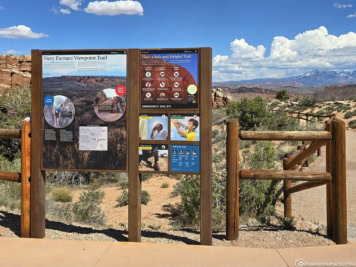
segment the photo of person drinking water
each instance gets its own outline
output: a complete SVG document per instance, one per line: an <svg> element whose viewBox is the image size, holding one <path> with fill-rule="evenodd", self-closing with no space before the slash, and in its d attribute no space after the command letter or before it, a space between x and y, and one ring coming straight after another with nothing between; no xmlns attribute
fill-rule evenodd
<svg viewBox="0 0 356 267"><path fill-rule="evenodd" d="M165 129L163 129L163 125L161 123L157 123L152 129L151 136L150 135L151 140L167 140L168 134L167 130Z"/></svg>
<svg viewBox="0 0 356 267"><path fill-rule="evenodd" d="M172 133L172 140L178 140L195 141L199 141L199 134L197 130L198 126L199 126L199 122L197 118L189 118L189 120L186 116L183 120L183 121L188 120L187 124L183 122L179 119L174 119L174 117L172 117L172 123L175 127L176 131L181 138L178 138L180 139L174 137L174 133Z"/></svg>

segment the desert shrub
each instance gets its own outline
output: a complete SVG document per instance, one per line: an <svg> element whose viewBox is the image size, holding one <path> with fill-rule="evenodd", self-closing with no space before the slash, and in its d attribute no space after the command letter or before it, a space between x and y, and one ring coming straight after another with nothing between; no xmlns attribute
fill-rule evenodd
<svg viewBox="0 0 356 267"><path fill-rule="evenodd" d="M128 191L124 190L121 194L116 200L118 204L119 208L120 207L128 205ZM145 190L142 190L141 193L141 204L147 205L150 200L151 202L151 197L149 193Z"/></svg>
<svg viewBox="0 0 356 267"><path fill-rule="evenodd" d="M255 151L248 156L247 161L248 166L252 169L262 170L265 169L275 169L275 151L272 142L257 142L255 146Z"/></svg>
<svg viewBox="0 0 356 267"><path fill-rule="evenodd" d="M224 118L225 120L226 114L225 110L221 108L222 109L213 109L212 112L212 125L217 125L225 123Z"/></svg>
<svg viewBox="0 0 356 267"><path fill-rule="evenodd" d="M21 123L26 117L30 117L31 111L31 89L27 86L22 87L15 87L7 88L3 90L0 96L0 128L5 129L20 129ZM0 154L7 158L11 161L19 157L20 147L20 139L0 139Z"/></svg>
<svg viewBox="0 0 356 267"><path fill-rule="evenodd" d="M312 107L316 102L316 99L313 97L304 97L303 99L299 101L299 107L304 108Z"/></svg>
<svg viewBox="0 0 356 267"><path fill-rule="evenodd" d="M261 129L272 130L280 131L284 130L291 131L296 130L298 126L297 119L292 117L288 116L286 112L280 111L282 112L273 113L268 117L260 127Z"/></svg>
<svg viewBox="0 0 356 267"><path fill-rule="evenodd" d="M141 196L141 202L142 204L147 205L150 200L151 202L151 197L149 193L147 192L149 191L143 190L142 189Z"/></svg>
<svg viewBox="0 0 356 267"><path fill-rule="evenodd" d="M82 193L79 198L79 201L73 205L74 221L81 222L91 224L96 224L103 225L105 220L105 216L101 210L100 205L104 197L105 193L101 191L88 191Z"/></svg>
<svg viewBox="0 0 356 267"><path fill-rule="evenodd" d="M212 132L212 138L214 138L219 134L219 130L218 129L214 129Z"/></svg>
<svg viewBox="0 0 356 267"><path fill-rule="evenodd" d="M226 111L229 118L235 118L239 120L240 128L243 130L250 130L255 129L261 126L264 122L270 115L267 109L266 103L262 97L257 97L253 99L244 98L240 100L242 101L237 101L233 102L227 106Z"/></svg>
<svg viewBox="0 0 356 267"><path fill-rule="evenodd" d="M52 200L53 199L48 199L46 202L46 217L53 218L53 219L65 222L73 222L74 218L73 209L73 204L71 203L57 203Z"/></svg>
<svg viewBox="0 0 356 267"><path fill-rule="evenodd" d="M355 129L356 127L356 120L351 120L353 121L350 121L348 125L349 125L350 128Z"/></svg>
<svg viewBox="0 0 356 267"><path fill-rule="evenodd" d="M60 187L58 188L54 188L52 191L52 197L55 202L71 202L72 200L72 195L69 189L64 187Z"/></svg>
<svg viewBox="0 0 356 267"><path fill-rule="evenodd" d="M247 140L240 140L239 143L239 147L240 151L242 149L249 148L253 143L253 141Z"/></svg>
<svg viewBox="0 0 356 267"><path fill-rule="evenodd" d="M353 117L354 116L353 112L349 111L350 112L346 112L344 116L345 119L348 119Z"/></svg>
<svg viewBox="0 0 356 267"><path fill-rule="evenodd" d="M161 188L166 189L164 188L169 188L169 184L167 183L162 183L161 186Z"/></svg>
<svg viewBox="0 0 356 267"><path fill-rule="evenodd" d="M19 183L10 182L6 181L0 181L0 206L3 206L8 208L11 210L19 210L21 207L21 184Z"/></svg>
<svg viewBox="0 0 356 267"><path fill-rule="evenodd" d="M122 192L120 196L116 199L117 202L119 207L120 207L128 205L128 193L126 190Z"/></svg>
<svg viewBox="0 0 356 267"><path fill-rule="evenodd" d="M78 185L89 184L95 174L96 173L86 172L81 172L61 171L47 171L46 174L46 181L53 184L62 185Z"/></svg>
<svg viewBox="0 0 356 267"><path fill-rule="evenodd" d="M224 142L226 139L227 133L224 131L221 132L213 138L212 143L215 144L220 142Z"/></svg>
<svg viewBox="0 0 356 267"><path fill-rule="evenodd" d="M352 111L350 111L346 113L345 114L344 118L346 119L353 118L351 117L356 116L356 109Z"/></svg>
<svg viewBox="0 0 356 267"><path fill-rule="evenodd" d="M279 101L284 101L289 99L288 91L286 90L281 90L277 92L276 95L276 99L281 100Z"/></svg>

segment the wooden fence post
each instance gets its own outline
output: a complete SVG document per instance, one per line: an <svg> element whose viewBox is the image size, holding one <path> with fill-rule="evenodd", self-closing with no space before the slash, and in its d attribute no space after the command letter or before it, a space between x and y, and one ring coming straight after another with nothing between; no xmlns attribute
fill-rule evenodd
<svg viewBox="0 0 356 267"><path fill-rule="evenodd" d="M290 188L291 188L291 181L289 180L283 180L283 188L284 206L284 217L292 217L292 195L285 192ZM291 155L285 155L288 157L283 159L283 170L286 170L286 162L288 158Z"/></svg>
<svg viewBox="0 0 356 267"><path fill-rule="evenodd" d="M227 240L234 240L238 239L239 233L239 132L238 134L239 126L239 122L234 119L227 122L227 132L226 155L227 178L226 193L226 201L227 205L226 210L226 236Z"/></svg>
<svg viewBox="0 0 356 267"><path fill-rule="evenodd" d="M335 243L340 244L347 244L347 214L346 191L346 159L345 130L345 124L341 119L336 119L332 121L332 163L333 205L333 239Z"/></svg>
<svg viewBox="0 0 356 267"><path fill-rule="evenodd" d="M333 219L333 206L332 185L332 181L326 183L326 202L327 208L326 206L327 212L327 234L330 238L334 238L332 233L333 229L332 227ZM331 141L328 141L326 145L326 171L330 173L332 173L332 164L331 160L332 158ZM327 122L325 126L325 130L331 132L331 121Z"/></svg>
<svg viewBox="0 0 356 267"><path fill-rule="evenodd" d="M30 136L31 128L30 119L28 118L22 122L21 129L21 237L25 237L30 238L30 211L31 207L30 202L30 192L31 188L29 178L30 180L30 157L31 141Z"/></svg>

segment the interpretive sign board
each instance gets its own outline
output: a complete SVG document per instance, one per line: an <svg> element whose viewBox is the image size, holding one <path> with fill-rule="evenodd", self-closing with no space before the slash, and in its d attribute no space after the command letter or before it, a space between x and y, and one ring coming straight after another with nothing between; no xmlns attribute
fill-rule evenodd
<svg viewBox="0 0 356 267"><path fill-rule="evenodd" d="M211 48L184 48L182 49L149 49L57 50L32 50L32 103L31 132L31 237L43 238L45 234L45 171L50 170L128 172L129 180L128 241L137 242L141 241L141 201L142 173L187 174L200 174L201 236L201 244L212 245L212 215L211 116L212 52Z"/></svg>
<svg viewBox="0 0 356 267"><path fill-rule="evenodd" d="M80 170L112 170L119 171L127 170L127 96L126 87L127 65L127 51L56 51L50 52L42 51L42 60L43 122L43 169Z"/></svg>

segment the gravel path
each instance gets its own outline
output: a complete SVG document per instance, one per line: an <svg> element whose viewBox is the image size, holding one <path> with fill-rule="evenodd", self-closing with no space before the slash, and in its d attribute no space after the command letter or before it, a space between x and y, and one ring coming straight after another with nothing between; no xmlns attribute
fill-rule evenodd
<svg viewBox="0 0 356 267"><path fill-rule="evenodd" d="M321 224L326 225L326 186L319 187L307 190L294 194L292 198L292 212L294 216L302 217L306 220ZM346 158L347 200L348 240L356 241L356 131L346 131ZM321 157L318 157L314 163L307 169L315 171L325 171L325 146L322 149Z"/></svg>

